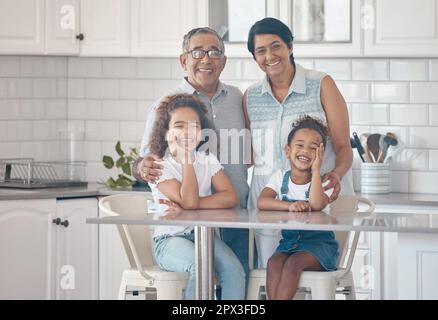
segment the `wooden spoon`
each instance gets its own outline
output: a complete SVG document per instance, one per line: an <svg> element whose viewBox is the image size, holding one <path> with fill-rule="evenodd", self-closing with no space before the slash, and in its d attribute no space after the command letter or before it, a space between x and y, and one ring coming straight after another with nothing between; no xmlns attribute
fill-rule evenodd
<svg viewBox="0 0 438 320"><path fill-rule="evenodd" d="M370 151L374 159L373 158L373 162L377 162L377 160L379 156L380 148L379 143L381 135L379 134L372 134L368 136L367 143L368 148Z"/></svg>

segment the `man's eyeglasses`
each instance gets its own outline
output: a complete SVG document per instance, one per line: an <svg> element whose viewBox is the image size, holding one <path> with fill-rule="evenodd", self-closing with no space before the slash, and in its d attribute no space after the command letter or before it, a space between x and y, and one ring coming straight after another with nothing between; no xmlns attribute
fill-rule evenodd
<svg viewBox="0 0 438 320"><path fill-rule="evenodd" d="M187 54L191 54L191 56L195 59L200 59L204 58L207 53L210 59L219 59L223 56L223 52L219 50L215 49L208 50L198 49L195 49L185 52Z"/></svg>

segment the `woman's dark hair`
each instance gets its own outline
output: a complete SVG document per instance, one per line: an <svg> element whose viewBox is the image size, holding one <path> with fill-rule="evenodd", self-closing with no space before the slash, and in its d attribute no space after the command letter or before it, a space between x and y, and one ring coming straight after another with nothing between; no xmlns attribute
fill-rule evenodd
<svg viewBox="0 0 438 320"><path fill-rule="evenodd" d="M310 129L315 131L318 132L322 139L322 142L325 148L327 142L327 138L329 134L327 126L320 120L318 119L313 118L309 115L305 115L301 117L291 126L293 127L288 136L287 140L287 144L289 145L297 131L301 129Z"/></svg>
<svg viewBox="0 0 438 320"><path fill-rule="evenodd" d="M268 17L258 21L252 26L249 32L248 36L247 47L255 59L254 39L256 35L265 34L273 34L279 36L287 46L289 49L292 48L293 39L294 39L293 35L289 27L278 19ZM290 54L290 60L293 65L295 64L294 60L293 53Z"/></svg>
<svg viewBox="0 0 438 320"><path fill-rule="evenodd" d="M199 117L201 126L201 130L206 129L210 129L214 131L214 127L210 120L207 118L208 111L204 104L196 96L189 94L177 94L165 98L161 101L156 111L156 117L151 136L149 145L151 153L163 157L165 154L168 147L168 144L166 140L166 134L168 130L172 112L180 108L188 107L196 111ZM197 147L197 151L204 143L208 140L203 140Z"/></svg>

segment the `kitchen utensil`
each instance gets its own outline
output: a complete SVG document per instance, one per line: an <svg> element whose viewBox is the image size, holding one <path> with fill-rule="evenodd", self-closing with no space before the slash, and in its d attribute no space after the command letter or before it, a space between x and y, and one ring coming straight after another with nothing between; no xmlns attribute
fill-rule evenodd
<svg viewBox="0 0 438 320"><path fill-rule="evenodd" d="M364 150L364 155L366 162L370 163L373 162L371 156L370 152L367 145L367 140L369 135L368 133L364 133L360 135L360 141L362 146Z"/></svg>
<svg viewBox="0 0 438 320"><path fill-rule="evenodd" d="M368 136L367 141L367 145L369 150L373 157L373 162L377 162L378 156L379 158L379 153L380 149L379 142L381 135L376 133L377 134L372 134Z"/></svg>
<svg viewBox="0 0 438 320"><path fill-rule="evenodd" d="M401 141L397 141L399 142L395 145L390 145L388 148L386 156L384 159L383 163L388 163L391 158L393 158L401 152L404 147L404 145Z"/></svg>
<svg viewBox="0 0 438 320"><path fill-rule="evenodd" d="M363 162L365 162L363 155L365 152L363 148L360 140L356 132L353 132L353 138L352 140L354 141L355 147L357 150L362 161Z"/></svg>
<svg viewBox="0 0 438 320"><path fill-rule="evenodd" d="M383 162L386 156L387 152L389 146L394 146L398 144L398 141L396 136L394 133L388 132L384 137L382 142L382 138L380 141L381 145L381 152L377 161L379 162Z"/></svg>

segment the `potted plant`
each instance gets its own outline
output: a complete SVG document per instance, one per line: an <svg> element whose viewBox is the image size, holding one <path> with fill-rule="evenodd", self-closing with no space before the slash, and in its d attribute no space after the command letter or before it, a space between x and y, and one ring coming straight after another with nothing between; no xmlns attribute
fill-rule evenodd
<svg viewBox="0 0 438 320"><path fill-rule="evenodd" d="M125 188L134 186L135 187L144 187L149 188L147 184L142 182L138 182L132 175L131 169L133 164L134 160L138 157L139 153L137 148L130 148L129 154L122 150L121 146L120 141L116 142L115 149L119 157L115 162L111 156L105 155L103 156L102 161L106 169L111 169L115 166L117 168L122 171L115 180L113 177L108 178L103 184L110 188Z"/></svg>

